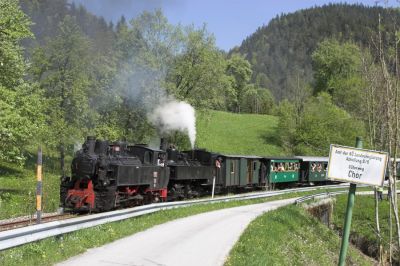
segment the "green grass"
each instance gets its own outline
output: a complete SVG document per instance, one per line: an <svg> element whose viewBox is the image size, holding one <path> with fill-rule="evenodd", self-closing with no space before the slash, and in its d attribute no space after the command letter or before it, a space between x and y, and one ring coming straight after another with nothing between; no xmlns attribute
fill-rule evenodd
<svg viewBox="0 0 400 266"><path fill-rule="evenodd" d="M56 262L64 260L72 256L80 254L90 248L97 247L134 233L142 231L153 226L167 222L176 219L204 212L264 202L292 197L299 197L310 194L326 191L322 189L314 192L293 193L269 198L240 201L235 201L196 205L177 209L166 210L143 216L103 225L62 235L64 236L52 237L44 240L3 251L0 251L0 265L51 265Z"/></svg>
<svg viewBox="0 0 400 266"><path fill-rule="evenodd" d="M0 219L4 219L17 216L26 215L31 215L35 212L36 188L36 175L34 167L32 165L25 168L21 168L11 163L0 162ZM60 179L58 174L54 174L54 170L47 167L46 160L44 160L43 171L43 206L42 208L44 212L51 212L56 211L59 205L59 181Z"/></svg>
<svg viewBox="0 0 400 266"><path fill-rule="evenodd" d="M256 155L285 155L282 149L278 144L278 134L277 129L278 117L267 115L245 114L237 114L218 111L211 111L206 113L199 113L197 117L197 138L196 142L198 147L205 148L211 151L229 154Z"/></svg>
<svg viewBox="0 0 400 266"><path fill-rule="evenodd" d="M353 211L351 230L351 238L355 239L361 236L361 240L366 249L369 246L377 249L378 242L375 233L375 200L373 195L366 196L356 196ZM389 201L386 200L386 194L385 196L385 200L379 202L380 225L384 248L388 251L389 239L389 228L388 224L389 218ZM338 230L342 231L345 213L347 206L347 196L343 195L344 196L338 196L334 209L334 222L335 226ZM399 258L397 258L398 262Z"/></svg>
<svg viewBox="0 0 400 266"><path fill-rule="evenodd" d="M310 216L301 208L294 206L289 206L265 214L259 217L252 222L242 235L234 247L225 265L227 266L240 265L337 265L340 246L340 238L331 230L314 218ZM350 247L346 265L374 265L373 261L369 258L361 254L361 252L352 247Z"/></svg>

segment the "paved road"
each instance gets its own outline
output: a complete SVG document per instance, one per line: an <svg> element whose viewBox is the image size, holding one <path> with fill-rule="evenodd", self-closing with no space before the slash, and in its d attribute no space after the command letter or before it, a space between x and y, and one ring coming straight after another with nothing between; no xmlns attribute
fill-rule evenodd
<svg viewBox="0 0 400 266"><path fill-rule="evenodd" d="M81 255L72 258L58 265L83 265L87 266L92 265L133 265L137 266L141 265L192 266L221 265L223 264L231 249L247 226L254 218L267 211L272 210L293 203L295 199L289 199L220 210L200 214L176 220L156 226L147 230L116 241L98 248L92 249Z"/></svg>

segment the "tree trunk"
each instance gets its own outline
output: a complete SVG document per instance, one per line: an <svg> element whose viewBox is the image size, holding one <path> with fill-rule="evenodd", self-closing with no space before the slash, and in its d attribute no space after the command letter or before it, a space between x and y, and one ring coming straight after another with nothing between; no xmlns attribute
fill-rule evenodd
<svg viewBox="0 0 400 266"><path fill-rule="evenodd" d="M60 144L60 149L59 147L60 155L60 165L62 176L63 177L67 176L66 175L65 168L65 153L64 144L62 144L64 143Z"/></svg>
<svg viewBox="0 0 400 266"><path fill-rule="evenodd" d="M378 195L376 187L375 189L375 213L376 229L376 233L378 241L378 254L379 264L382 265L383 265L383 250L381 233L380 229L379 216L379 212Z"/></svg>

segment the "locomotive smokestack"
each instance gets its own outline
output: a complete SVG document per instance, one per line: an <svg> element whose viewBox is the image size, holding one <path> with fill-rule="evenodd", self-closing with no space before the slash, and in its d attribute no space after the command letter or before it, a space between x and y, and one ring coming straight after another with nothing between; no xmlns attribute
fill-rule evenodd
<svg viewBox="0 0 400 266"><path fill-rule="evenodd" d="M87 142L88 152L90 154L94 154L96 141L96 137L92 136L88 136L86 142Z"/></svg>
<svg viewBox="0 0 400 266"><path fill-rule="evenodd" d="M107 150L107 149L109 145L108 141L96 140L95 149L95 153L98 154L106 154Z"/></svg>
<svg viewBox="0 0 400 266"><path fill-rule="evenodd" d="M167 146L168 144L165 138L163 136L160 140L160 150L166 151L167 150Z"/></svg>

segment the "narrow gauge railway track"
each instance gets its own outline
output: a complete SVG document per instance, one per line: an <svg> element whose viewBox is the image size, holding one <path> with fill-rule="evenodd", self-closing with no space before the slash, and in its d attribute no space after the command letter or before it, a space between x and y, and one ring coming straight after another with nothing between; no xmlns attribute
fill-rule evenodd
<svg viewBox="0 0 400 266"><path fill-rule="evenodd" d="M332 185L324 186L289 189L278 191L273 191L243 194L239 195L220 197L212 199L205 199L185 201L158 203L146 205L126 209L94 214L61 220L53 221L41 224L27 226L10 230L0 232L0 251L3 250L54 236L72 232L83 229L93 227L99 225L144 215L158 211L163 210L199 204L237 200L246 200L264 198L297 192L304 192L313 191L319 189L336 189L345 188L349 185Z"/></svg>
<svg viewBox="0 0 400 266"><path fill-rule="evenodd" d="M36 223L36 217L29 218L25 218L15 217L17 218L0 221L0 232L28 226L35 225ZM41 219L41 223L46 223L54 221L62 220L71 218L76 217L76 215L65 213L67 214L55 214L44 216Z"/></svg>

